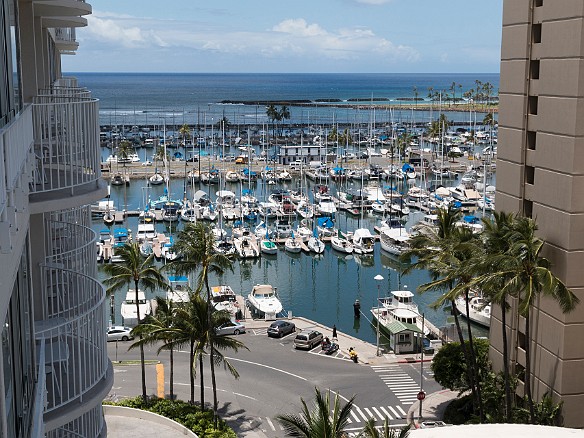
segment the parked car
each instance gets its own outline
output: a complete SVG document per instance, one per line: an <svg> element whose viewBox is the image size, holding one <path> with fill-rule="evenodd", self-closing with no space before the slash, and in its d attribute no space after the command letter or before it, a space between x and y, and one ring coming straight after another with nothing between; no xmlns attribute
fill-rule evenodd
<svg viewBox="0 0 584 438"><path fill-rule="evenodd" d="M199 157L197 156L190 156L187 160L188 162L192 162L195 163L199 161Z"/></svg>
<svg viewBox="0 0 584 438"><path fill-rule="evenodd" d="M283 320L277 320L271 324L267 330L268 337L282 337L288 334L295 332L296 328L294 323Z"/></svg>
<svg viewBox="0 0 584 438"><path fill-rule="evenodd" d="M309 350L321 344L323 340L323 334L315 330L304 330L298 334L297 334L294 340L294 347L298 349L300 348L309 349Z"/></svg>
<svg viewBox="0 0 584 438"><path fill-rule="evenodd" d="M246 329L244 324L237 322L230 321L222 325L215 330L218 335L237 335L241 333L245 333Z"/></svg>
<svg viewBox="0 0 584 438"><path fill-rule="evenodd" d="M119 326L110 326L107 331L107 341L126 341L134 339L133 335L131 335L131 328L127 327Z"/></svg>
<svg viewBox="0 0 584 438"><path fill-rule="evenodd" d="M230 155L223 157L223 161L228 162L234 162L236 158L235 156Z"/></svg>
<svg viewBox="0 0 584 438"><path fill-rule="evenodd" d="M143 166L152 166L152 162L148 160L145 161L140 164Z"/></svg>

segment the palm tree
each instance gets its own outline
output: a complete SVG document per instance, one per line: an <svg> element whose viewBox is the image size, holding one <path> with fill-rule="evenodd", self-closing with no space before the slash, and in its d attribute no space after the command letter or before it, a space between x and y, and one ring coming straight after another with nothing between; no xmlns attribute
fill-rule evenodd
<svg viewBox="0 0 584 438"><path fill-rule="evenodd" d="M274 104L269 104L266 108L266 114L267 116L270 120L272 124L273 136L275 136L275 131L274 122L280 120L280 114L278 110L276 108Z"/></svg>
<svg viewBox="0 0 584 438"><path fill-rule="evenodd" d="M154 256L152 255L144 259L140 252L140 246L138 242L125 243L121 248L116 248L116 253L121 257L121 262L103 265L102 266L103 271L111 277L104 280L104 284L108 287L107 292L112 293L118 290L126 289L132 281L134 285L138 324L140 324L141 318L139 307L139 288L148 291L153 291L159 288L166 288L168 286L163 276L154 264ZM142 379L142 395L145 402L147 398L146 390L145 371L144 352L143 345L140 345L140 351Z"/></svg>
<svg viewBox="0 0 584 438"><path fill-rule="evenodd" d="M315 386L315 400L311 410L308 406L304 399L301 399L302 407L302 412L299 414L287 414L279 415L275 418L282 426L287 436L311 438L338 438L346 436L345 429L348 423L351 410L354 403L354 396L341 408L339 394L335 394L333 405L331 408L330 390L325 395Z"/></svg>
<svg viewBox="0 0 584 438"><path fill-rule="evenodd" d="M134 150L131 144L128 140L124 140L119 144L117 153L118 157L123 163L123 167L127 166L126 165L127 160L130 154L134 152Z"/></svg>
<svg viewBox="0 0 584 438"><path fill-rule="evenodd" d="M494 212L493 220L483 218L484 230L482 234L483 240L483 253L476 266L476 272L481 275L475 279L475 284L492 304L498 304L501 308L502 327L507 327L506 319L508 308L508 291L503 288L506 280L502 275L493 275L493 257L496 261L501 255L507 253L510 245L507 237L511 229L512 224L516 217L514 213ZM512 422L512 400L511 379L509 367L507 329L502 329L503 355L503 372L505 395L505 406L506 418L507 422Z"/></svg>
<svg viewBox="0 0 584 438"><path fill-rule="evenodd" d="M211 326L211 321L213 308L211 304L211 290L209 284L209 274L222 275L227 270L233 270L233 259L215 250L215 238L210 228L200 222L195 224L188 224L177 234L176 251L183 255L182 259L172 262L169 266L179 274L187 274L198 270L197 284L195 289L199 294L205 289L207 295L208 309L208 326ZM209 336L209 358L213 390L214 402L213 406L215 420L218 406L215 373L216 360L214 356L216 352L214 345L214 336Z"/></svg>
<svg viewBox="0 0 584 438"><path fill-rule="evenodd" d="M472 345L467 348L458 316L455 300L463 292L466 296L474 275L467 263L477 251L476 241L468 229L462 229L456 226L461 217L461 211L448 205L448 209L438 209L437 227L425 226L410 242L410 249L402 254L401 259L409 262L412 257L417 257L416 262L410 265L403 273L408 273L415 269L429 269L432 281L418 286L421 292L432 290L440 290L445 293L434 303L432 307L439 307L446 302L450 303L459 339L467 366L468 379L472 394L474 409L482 416L482 408L480 400L480 390L477 386L477 368ZM469 338L472 339L469 322L468 326Z"/></svg>
<svg viewBox="0 0 584 438"><path fill-rule="evenodd" d="M409 436L410 428L411 427L409 424L399 429L392 429L389 424L389 420L386 416L381 431L377 429L375 425L376 423L375 419L372 418L367 421L363 429L359 434L358 437L371 438L406 438Z"/></svg>
<svg viewBox="0 0 584 438"><path fill-rule="evenodd" d="M174 326L176 318L175 315L176 310L174 302L157 295L156 300L156 314L147 316L141 324L134 328L133 333L141 338L132 344L129 349L133 349L143 345L152 345L157 344L162 341L163 344L157 349L157 354L166 349L169 351L170 370L169 381L169 394L171 399L174 399L174 392L173 388L174 378L174 348L171 347L172 343L172 333L168 330Z"/></svg>
<svg viewBox="0 0 584 438"><path fill-rule="evenodd" d="M291 115L289 108L285 105L282 105L279 112L279 120L283 122L284 121L290 119Z"/></svg>
<svg viewBox="0 0 584 438"><path fill-rule="evenodd" d="M186 140L190 139L191 135L189 126L186 123L182 125L179 130L179 134L182 136L183 140L184 147L186 147Z"/></svg>
<svg viewBox="0 0 584 438"><path fill-rule="evenodd" d="M505 237L508 241L509 246L507 251L499 256L492 259L493 272L491 276L500 276L506 280L500 292L518 298L518 314L525 318L525 394L528 403L531 423L535 422L535 412L531 389L531 310L535 302L538 302L542 295L551 298L557 302L564 314L574 310L579 301L575 294L569 289L564 284L550 269L551 263L540 254L545 242L536 236L537 224L533 219L524 217L517 217L512 223L509 231Z"/></svg>

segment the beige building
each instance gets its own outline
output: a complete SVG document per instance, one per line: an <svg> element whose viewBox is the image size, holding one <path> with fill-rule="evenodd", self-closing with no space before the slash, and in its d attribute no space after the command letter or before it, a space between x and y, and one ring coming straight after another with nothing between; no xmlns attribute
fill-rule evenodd
<svg viewBox="0 0 584 438"><path fill-rule="evenodd" d="M497 173L497 210L514 211L538 219L539 235L548 243L544 254L553 262L553 270L584 302L584 3L580 0L504 0L501 63L499 134ZM563 315L558 306L549 300L541 299L532 315L534 344L532 362L534 396L539 398L548 390L564 402L564 422L569 427L584 427L584 303L569 315ZM525 325L523 320L513 320L509 322L510 356L515 371L520 372L525 365ZM502 369L502 356L500 312L495 308L491 326L492 358L496 368ZM521 383L517 393L524 393Z"/></svg>
<svg viewBox="0 0 584 438"><path fill-rule="evenodd" d="M108 190L101 178L98 114L98 101L73 78L61 76L61 56L75 53L77 46L75 28L87 25L86 15L91 13L91 5L82 0L0 0L0 145L0 315L2 342L0 353L0 437L14 438L29 437L101 437L107 434L101 403L113 384L113 369L107 355L106 343L105 290L96 279L96 234L91 228L90 204L102 198Z"/></svg>

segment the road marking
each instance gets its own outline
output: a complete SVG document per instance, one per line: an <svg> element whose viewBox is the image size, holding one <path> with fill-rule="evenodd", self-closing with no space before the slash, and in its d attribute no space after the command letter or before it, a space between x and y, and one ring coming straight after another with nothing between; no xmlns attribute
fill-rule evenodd
<svg viewBox="0 0 584 438"><path fill-rule="evenodd" d="M246 363L273 370L290 376L295 377L304 381L308 381L309 380L305 378L281 369L273 367L263 364L255 362L245 360L231 357L227 358L230 360L237 361L244 363Z"/></svg>
<svg viewBox="0 0 584 438"><path fill-rule="evenodd" d="M378 419L382 419L386 416L380 412L379 411L377 408L373 407L371 408L376 414Z"/></svg>
<svg viewBox="0 0 584 438"><path fill-rule="evenodd" d="M157 391L158 397L164 399L165 397L164 376L164 366L162 363L158 363L156 366L157 382Z"/></svg>
<svg viewBox="0 0 584 438"><path fill-rule="evenodd" d="M269 425L272 429L274 432L276 429L270 418L266 417L266 419Z"/></svg>
<svg viewBox="0 0 584 438"><path fill-rule="evenodd" d="M401 414L396 411L393 407L389 406L388 405L388 409L392 411L396 419L399 418L401 418Z"/></svg>
<svg viewBox="0 0 584 438"><path fill-rule="evenodd" d="M384 414L384 416L391 420L393 420L394 419L391 413L388 412L385 408L386 407L379 407L379 408ZM387 408L390 409L390 407ZM397 415L396 418L397 420Z"/></svg>

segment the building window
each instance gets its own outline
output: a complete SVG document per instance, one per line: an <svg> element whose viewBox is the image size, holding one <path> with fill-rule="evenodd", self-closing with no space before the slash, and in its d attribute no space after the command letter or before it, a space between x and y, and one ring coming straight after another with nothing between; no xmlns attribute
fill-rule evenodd
<svg viewBox="0 0 584 438"><path fill-rule="evenodd" d="M539 79L540 69L540 60L534 60L530 61L530 79Z"/></svg>
<svg viewBox="0 0 584 438"><path fill-rule="evenodd" d="M528 185L529 184L533 185L534 183L535 168L531 166L526 166L525 169L525 181Z"/></svg>
<svg viewBox="0 0 584 438"><path fill-rule="evenodd" d="M534 0L534 7L539 7L543 6L543 0Z"/></svg>
<svg viewBox="0 0 584 438"><path fill-rule="evenodd" d="M523 215L528 218L532 218L533 216L533 202L529 200L524 200L523 203Z"/></svg>
<svg viewBox="0 0 584 438"><path fill-rule="evenodd" d="M530 150L536 150L536 137L537 139L536 132L534 131L527 131L527 148Z"/></svg>
<svg viewBox="0 0 584 438"><path fill-rule="evenodd" d="M410 334L408 333L404 334L399 334L398 337L398 343L410 343Z"/></svg>
<svg viewBox="0 0 584 438"><path fill-rule="evenodd" d="M537 115L538 113L538 97L536 96L529 96L528 99L528 114L533 115Z"/></svg>
<svg viewBox="0 0 584 438"><path fill-rule="evenodd" d="M542 39L542 25L541 23L537 23L532 25L532 43L536 44L541 43Z"/></svg>

